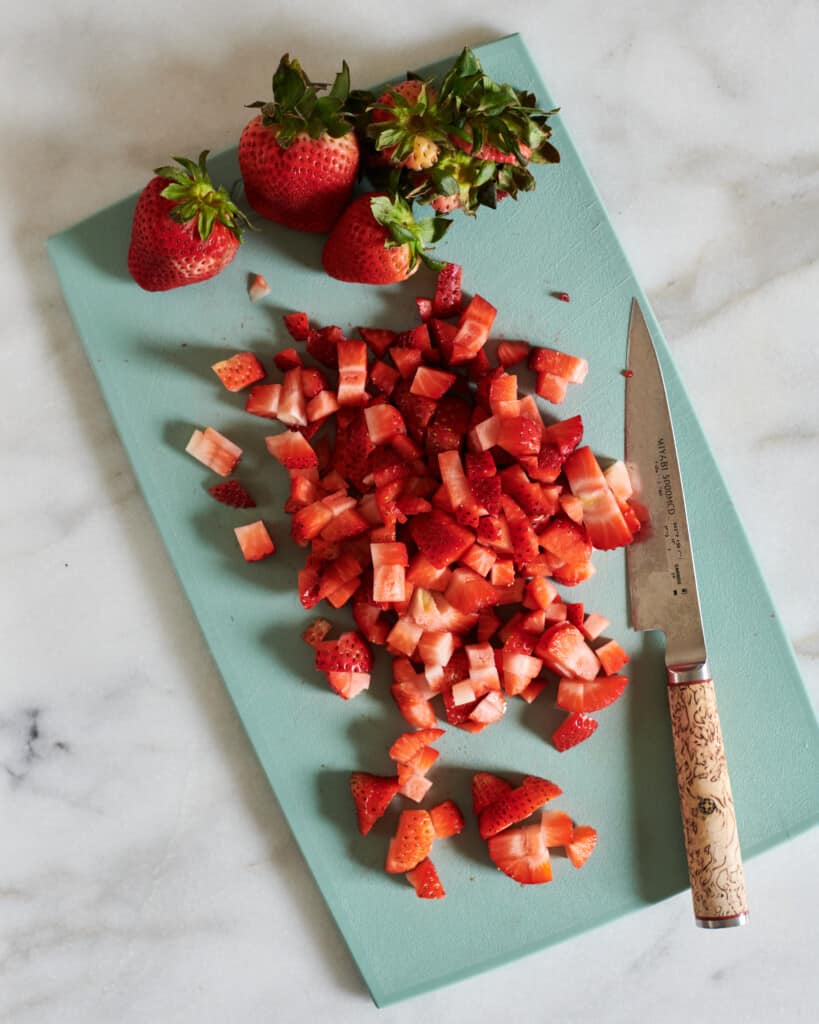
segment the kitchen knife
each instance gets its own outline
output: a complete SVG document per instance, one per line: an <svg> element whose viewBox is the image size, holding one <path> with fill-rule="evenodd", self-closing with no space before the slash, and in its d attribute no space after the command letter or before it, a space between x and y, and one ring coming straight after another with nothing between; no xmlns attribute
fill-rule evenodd
<svg viewBox="0 0 819 1024"><path fill-rule="evenodd" d="M642 506L646 522L626 551L632 626L637 630L660 630L665 634L668 692L683 829L696 923L704 928L721 928L746 924L748 913L738 833L713 683L709 669L676 446L661 368L639 303L633 299L629 324L626 385L625 456L635 490L633 499Z"/></svg>

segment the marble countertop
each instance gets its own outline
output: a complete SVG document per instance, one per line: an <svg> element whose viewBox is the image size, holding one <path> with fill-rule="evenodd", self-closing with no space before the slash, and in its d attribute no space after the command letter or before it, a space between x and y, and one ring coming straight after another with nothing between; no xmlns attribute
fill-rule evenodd
<svg viewBox="0 0 819 1024"><path fill-rule="evenodd" d="M774 595L816 708L819 703L819 634L816 623L819 393L819 121L816 117L819 10L810 0L780 3L521 1L508 16L484 0L463 9L420 0L403 10L361 0L358 15L320 0L309 8L247 0L236 18L213 0L123 5L45 0L4 14L2 107L4 151L0 293L6 326L0 394L4 499L0 504L0 643L0 1019L16 1024L245 1021L249 1022L467 1020L633 1021L814 1021L819 1003L818 829L746 864L753 914L748 928L706 934L694 928L685 894L528 959L380 1012L372 1005L263 777L166 556L113 428L46 258L45 237L144 185L149 170L173 152L197 152L204 138L214 151L235 143L237 115L286 49L317 74L333 72L341 55L373 81L510 32L520 30L558 103L656 311Z"/></svg>

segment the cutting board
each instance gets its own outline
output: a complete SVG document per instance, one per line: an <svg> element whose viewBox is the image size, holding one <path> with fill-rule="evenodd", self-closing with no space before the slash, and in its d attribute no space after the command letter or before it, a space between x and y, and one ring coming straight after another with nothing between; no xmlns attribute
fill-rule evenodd
<svg viewBox="0 0 819 1024"><path fill-rule="evenodd" d="M596 575L569 593L603 615L632 658L625 698L599 715L601 726L589 742L560 755L547 739L560 717L549 689L530 706L514 700L505 719L477 736L447 729L427 805L450 796L469 812L469 779L475 770L547 776L565 791L556 805L599 830L599 846L582 872L556 857L552 884L522 888L493 868L470 814L463 835L437 844L434 859L448 896L435 904L417 899L406 881L381 870L398 806L366 837L358 836L347 782L352 769L389 774L388 746L405 727L389 696L389 659L379 651L371 690L346 704L330 693L299 634L311 617L295 597L295 576L305 554L289 540L285 474L264 450L269 424L243 413L243 398L224 392L209 365L237 350L253 350L271 368L272 353L291 344L280 315L304 308L316 323L404 328L417 322L415 295L431 294L435 279L425 270L404 286L373 288L330 281L320 270L321 237L301 235L262 221L226 272L208 283L161 294L145 294L128 277L126 255L135 195L49 239L49 251L90 363L172 562L252 743L301 850L377 1005L389 1004L520 957L677 893L688 886L665 694L662 637L629 630L623 551L595 553ZM622 457L625 347L630 301L639 297L659 351L677 432L708 640L746 859L819 821L819 730L776 610L658 326L559 114L553 119L561 164L536 168L537 190L470 220L459 216L437 253L464 266L465 290L482 294L499 309L496 334L551 345L588 358L590 375L553 414L583 416L587 442L603 457ZM215 478L183 451L193 429L210 424L245 448L240 475L259 501L259 509L241 512L218 506L205 491ZM519 35L476 49L488 74L536 93L542 107L554 105ZM248 566L239 555L232 527L261 516L269 524L279 547L275 558ZM240 177L234 149L211 160L214 179L228 184ZM263 273L272 295L255 306L246 299L247 274ZM352 623L344 610L329 615L341 627ZM439 73L448 62L418 70L426 77ZM569 292L571 303L555 301L554 290Z"/></svg>

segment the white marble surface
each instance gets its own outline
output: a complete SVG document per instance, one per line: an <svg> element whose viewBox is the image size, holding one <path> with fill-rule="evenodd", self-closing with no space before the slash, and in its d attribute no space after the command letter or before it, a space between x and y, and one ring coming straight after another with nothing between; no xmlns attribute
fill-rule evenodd
<svg viewBox="0 0 819 1024"><path fill-rule="evenodd" d="M767 576L815 704L819 703L819 635L816 624L819 392L819 150L818 9L815 2L574 2L450 5L417 0L404 11L376 3L303 5L249 1L230 8L212 1L126 5L46 0L4 8L2 50L3 191L0 290L4 320L0 407L3 495L0 505L0 1020L23 1024L63 1022L254 1022L451 1020L662 1021L814 1022L819 1004L817 831L747 864L754 923L744 930L709 934L693 929L687 896L679 897L535 957L382 1012L373 1007L288 832L206 650L115 435L44 254L45 236L142 186L147 170L170 153L233 144L245 104L286 49L317 74L330 73L344 54L364 82L515 30L521 31L559 104L657 312Z"/></svg>

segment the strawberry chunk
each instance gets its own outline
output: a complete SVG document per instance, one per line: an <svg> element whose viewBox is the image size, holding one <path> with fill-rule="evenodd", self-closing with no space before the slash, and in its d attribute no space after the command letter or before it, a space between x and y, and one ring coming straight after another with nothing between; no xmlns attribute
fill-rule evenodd
<svg viewBox="0 0 819 1024"><path fill-rule="evenodd" d="M444 898L446 893L435 868L431 860L427 856L413 869L405 873L407 878L413 886L418 897L424 899L437 899Z"/></svg>
<svg viewBox="0 0 819 1024"><path fill-rule="evenodd" d="M489 772L478 772L473 775L471 783L472 801L474 814L478 816L488 807L501 797L509 793L513 788L511 784L502 778Z"/></svg>
<svg viewBox="0 0 819 1024"><path fill-rule="evenodd" d="M489 838L488 850L491 861L506 875L523 885L549 883L553 877L550 854L543 832L537 823L516 828L510 828Z"/></svg>
<svg viewBox="0 0 819 1024"><path fill-rule="evenodd" d="M497 354L498 362L502 367L507 368L515 365L527 359L531 348L530 343L524 340L503 340L498 345Z"/></svg>
<svg viewBox="0 0 819 1024"><path fill-rule="evenodd" d="M432 808L429 813L431 817L436 838L441 839L460 834L465 824L463 815L453 800L447 800Z"/></svg>
<svg viewBox="0 0 819 1024"><path fill-rule="evenodd" d="M257 274L249 275L248 288L248 295L251 302L257 302L270 293L270 287L264 276Z"/></svg>
<svg viewBox="0 0 819 1024"><path fill-rule="evenodd" d="M438 728L428 728L409 733L405 733L398 737L389 749L389 758L402 763L407 763L417 754L419 750L433 742L444 734L445 730Z"/></svg>
<svg viewBox="0 0 819 1024"><path fill-rule="evenodd" d="M318 465L318 459L314 450L304 436L296 431L288 431L282 434L266 436L264 440L268 451L287 469L306 469Z"/></svg>
<svg viewBox="0 0 819 1024"><path fill-rule="evenodd" d="M227 477L232 473L242 456L242 449L227 438L212 428L208 427L203 431L195 429L186 447L185 451L220 476Z"/></svg>
<svg viewBox="0 0 819 1024"><path fill-rule="evenodd" d="M385 866L387 873L404 873L413 869L429 855L435 838L435 832L433 822L428 811L420 809L409 809L401 812L396 833L389 845Z"/></svg>
<svg viewBox="0 0 819 1024"><path fill-rule="evenodd" d="M565 379L569 382L577 384L583 383L587 375L589 369L587 360L545 347L533 347L530 353L528 363L530 369L537 373L546 372Z"/></svg>
<svg viewBox="0 0 819 1024"><path fill-rule="evenodd" d="M277 418L282 388L280 383L256 385L251 388L246 401L245 411L254 415L273 419Z"/></svg>
<svg viewBox="0 0 819 1024"><path fill-rule="evenodd" d="M585 446L574 451L564 464L564 471L572 492L583 503L583 523L595 548L607 550L628 544L632 539L632 534L615 497L608 484L590 448Z"/></svg>
<svg viewBox="0 0 819 1024"><path fill-rule="evenodd" d="M626 676L602 676L591 680L561 679L558 687L557 706L567 711L588 713L601 710L618 700L625 690L628 680Z"/></svg>
<svg viewBox="0 0 819 1024"><path fill-rule="evenodd" d="M393 798L397 794L399 783L397 777L389 777L377 776L366 772L356 771L350 775L350 787L355 806L359 831L361 835L367 835L375 824L384 814Z"/></svg>
<svg viewBox="0 0 819 1024"><path fill-rule="evenodd" d="M220 361L212 365L212 369L217 375L227 390L233 392L239 391L264 378L265 374L264 368L257 357L252 352L241 352L225 360Z"/></svg>
<svg viewBox="0 0 819 1024"><path fill-rule="evenodd" d="M436 318L445 318L460 315L462 307L462 267L454 263L446 263L439 273L436 282L436 287L431 310L432 315Z"/></svg>
<svg viewBox="0 0 819 1024"><path fill-rule="evenodd" d="M228 480L228 481L214 485L207 490L218 502L234 508L249 508L256 507L256 502L244 486L237 480Z"/></svg>
<svg viewBox="0 0 819 1024"><path fill-rule="evenodd" d="M601 646L595 649L595 653L604 671L608 675L615 675L630 660L628 655L616 641L610 640Z"/></svg>
<svg viewBox="0 0 819 1024"><path fill-rule="evenodd" d="M416 370L410 389L411 393L434 400L440 399L452 386L456 379L455 374L421 365Z"/></svg>
<svg viewBox="0 0 819 1024"><path fill-rule="evenodd" d="M481 812L478 817L479 830L482 838L486 839L523 820L544 804L562 793L560 788L550 781L536 776L526 776L520 786L500 796Z"/></svg>
<svg viewBox="0 0 819 1024"><path fill-rule="evenodd" d="M461 527L449 516L436 509L431 512L413 517L409 524L410 533L417 546L435 568L442 569L454 562L471 546L474 540L473 534Z"/></svg>
<svg viewBox="0 0 819 1024"><path fill-rule="evenodd" d="M307 313L299 311L286 314L283 318L285 326L288 332L295 341L304 342L308 340L310 333L310 328Z"/></svg>
<svg viewBox="0 0 819 1024"><path fill-rule="evenodd" d="M535 656L542 659L547 667L561 677L590 680L598 674L600 664L595 654L587 644L581 632L569 622L561 621L549 628L541 637L535 649Z"/></svg>
<svg viewBox="0 0 819 1024"><path fill-rule="evenodd" d="M598 837L597 831L591 826L582 825L574 828L571 840L565 847L569 860L575 868L581 868L586 862L596 846Z"/></svg>
<svg viewBox="0 0 819 1024"><path fill-rule="evenodd" d="M235 528L234 532L245 560L250 562L262 560L274 554L276 549L274 544L263 521L259 520L250 524Z"/></svg>
<svg viewBox="0 0 819 1024"><path fill-rule="evenodd" d="M573 712L566 716L564 720L553 732L551 738L556 749L561 752L571 748L587 740L596 730L599 724L595 719L583 713Z"/></svg>

